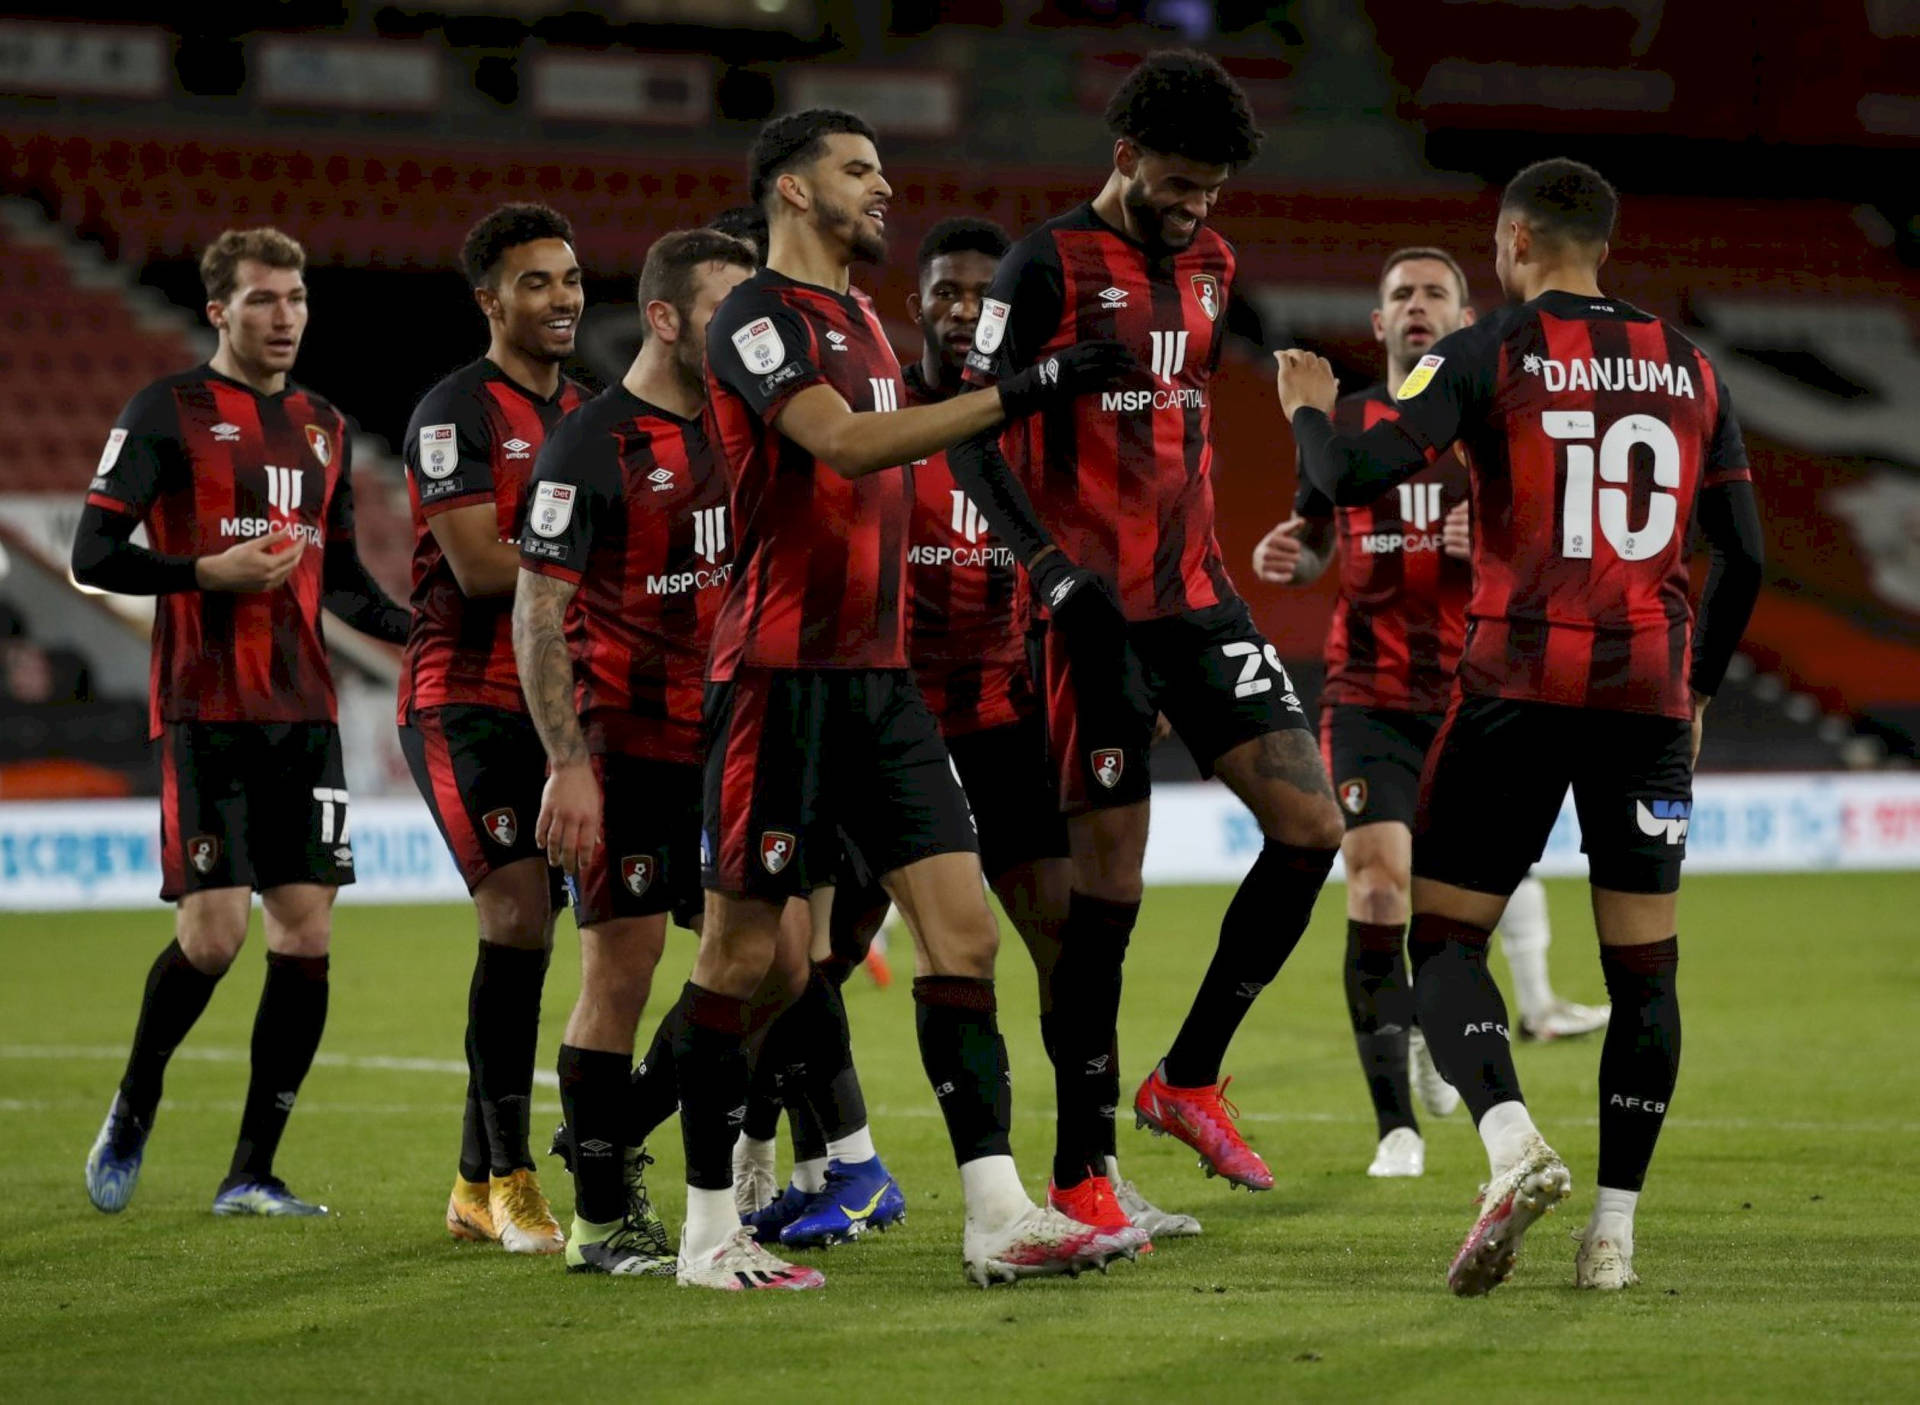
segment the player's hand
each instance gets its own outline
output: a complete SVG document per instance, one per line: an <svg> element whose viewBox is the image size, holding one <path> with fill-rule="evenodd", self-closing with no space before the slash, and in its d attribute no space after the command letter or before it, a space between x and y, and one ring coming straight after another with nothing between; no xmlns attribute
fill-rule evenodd
<svg viewBox="0 0 1920 1405"><path fill-rule="evenodd" d="M1029 576L1036 596L1047 607L1053 626L1082 641L1102 636L1118 641L1125 640L1125 620L1111 586L1104 578L1076 565L1056 548L1050 548L1029 566Z"/></svg>
<svg viewBox="0 0 1920 1405"><path fill-rule="evenodd" d="M1138 368L1137 360L1123 344L1109 339L1076 344L1051 354L1048 358L1001 382L998 387L1003 411L1009 421L1031 415L1046 406L1109 387Z"/></svg>
<svg viewBox="0 0 1920 1405"><path fill-rule="evenodd" d="M1170 721L1163 712L1157 713L1151 740L1153 744L1158 744L1171 735L1172 729Z"/></svg>
<svg viewBox="0 0 1920 1405"><path fill-rule="evenodd" d="M1268 583L1286 585L1294 582L1304 549L1298 535L1306 520L1296 514L1272 528L1261 540L1253 553L1253 569L1257 578Z"/></svg>
<svg viewBox="0 0 1920 1405"><path fill-rule="evenodd" d="M1703 739L1704 723L1704 714L1710 701L1710 696L1697 693L1692 693L1691 758L1691 765L1696 767Z"/></svg>
<svg viewBox="0 0 1920 1405"><path fill-rule="evenodd" d="M546 850L548 863L578 877L599 846L603 804L599 784L589 763L584 761L553 767L544 787L534 840Z"/></svg>
<svg viewBox="0 0 1920 1405"><path fill-rule="evenodd" d="M195 576L201 590L240 593L258 593L275 589L285 582L299 563L306 548L304 540L291 540L285 523L274 523L265 535L238 544L219 553L198 558L195 563Z"/></svg>
<svg viewBox="0 0 1920 1405"><path fill-rule="evenodd" d="M1330 364L1326 359L1301 349L1291 349L1274 353L1277 364L1277 388L1283 411L1290 422L1299 409L1310 407L1332 415L1337 397L1337 382Z"/></svg>
<svg viewBox="0 0 1920 1405"><path fill-rule="evenodd" d="M1465 498L1447 512L1443 522L1442 539L1442 548L1445 555L1454 559L1471 560L1471 534L1470 503Z"/></svg>

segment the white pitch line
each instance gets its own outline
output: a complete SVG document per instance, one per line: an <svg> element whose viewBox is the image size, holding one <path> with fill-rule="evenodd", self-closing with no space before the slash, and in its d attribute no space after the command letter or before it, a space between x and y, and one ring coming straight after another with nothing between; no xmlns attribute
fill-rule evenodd
<svg viewBox="0 0 1920 1405"><path fill-rule="evenodd" d="M1678 1116L1667 1119L1668 1129L1715 1131L1764 1131L1797 1133L1920 1136L1920 1121L1869 1121L1694 1117ZM468 1071L463 1061L394 1056L357 1056L322 1052L316 1056L315 1065L353 1070L465 1076ZM127 1050L111 1046L49 1045L0 1045L0 1060L125 1062ZM1253 1124L1305 1124L1348 1125L1374 1122L1370 1115L1309 1112L1249 1112L1241 1113L1240 1121ZM173 1058L213 1063L249 1063L250 1051L234 1048L188 1046L178 1050ZM915 1105L907 1107L870 1106L870 1114L877 1119L941 1117L937 1106ZM1551 1117L1550 1126L1597 1127L1597 1117ZM1053 1120L1053 1113L1046 1105L1017 1108L1017 1118ZM53 1105L0 1100L0 1112L42 1110ZM536 1069L536 1086L557 1090L557 1074ZM368 1112L413 1110L407 1105L358 1105ZM328 1108L324 1102L301 1103L302 1110ZM443 1110L435 1106L417 1109L425 1115Z"/></svg>

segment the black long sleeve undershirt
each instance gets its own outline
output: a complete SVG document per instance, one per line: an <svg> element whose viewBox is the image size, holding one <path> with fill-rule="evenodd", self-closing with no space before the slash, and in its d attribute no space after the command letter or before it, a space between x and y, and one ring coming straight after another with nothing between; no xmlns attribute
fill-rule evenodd
<svg viewBox="0 0 1920 1405"><path fill-rule="evenodd" d="M334 536L327 543L323 569L323 607L349 625L377 639L397 645L405 643L410 625L410 609L395 602L368 572L351 537Z"/></svg>
<svg viewBox="0 0 1920 1405"><path fill-rule="evenodd" d="M993 430L958 443L947 452L949 468L956 482L981 511L995 535L1014 551L1022 566L1030 566L1039 554L1055 543L1040 522L1025 491L1002 456Z"/></svg>
<svg viewBox="0 0 1920 1405"><path fill-rule="evenodd" d="M1326 414L1314 407L1301 407L1291 420L1303 472L1315 489L1340 507L1370 504L1426 466L1431 458L1395 421L1383 421L1358 436L1340 437Z"/></svg>
<svg viewBox="0 0 1920 1405"><path fill-rule="evenodd" d="M90 503L84 506L72 549L71 566L74 578L83 585L117 594L134 595L159 595L199 589L195 568L196 558L163 555L132 542L130 538L140 519L128 513L112 511Z"/></svg>
<svg viewBox="0 0 1920 1405"><path fill-rule="evenodd" d="M1752 613L1762 584L1764 563L1764 537L1752 482L1742 479L1722 482L1703 489L1698 498L1697 519L1711 562L1700 601L1692 643L1691 688L1696 694L1711 696L1718 690Z"/></svg>

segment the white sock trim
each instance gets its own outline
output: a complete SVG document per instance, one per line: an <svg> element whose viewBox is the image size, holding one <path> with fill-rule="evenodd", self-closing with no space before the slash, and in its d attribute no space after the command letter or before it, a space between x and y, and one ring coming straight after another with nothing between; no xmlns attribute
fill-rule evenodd
<svg viewBox="0 0 1920 1405"><path fill-rule="evenodd" d="M718 1250L740 1226L731 1188L724 1190L708 1190L688 1185L687 1190L687 1209L681 1244L681 1257L689 1261L696 1261Z"/></svg>
<svg viewBox="0 0 1920 1405"><path fill-rule="evenodd" d="M1601 1187L1597 1191L1591 1223L1597 1224L1603 1217L1624 1219L1630 1242L1633 1223L1639 1192Z"/></svg>
<svg viewBox="0 0 1920 1405"><path fill-rule="evenodd" d="M974 1159L959 1166L967 1219L987 1229L995 1229L1012 1222L1033 1206L1021 1182L1014 1160L1010 1155L994 1155Z"/></svg>
<svg viewBox="0 0 1920 1405"><path fill-rule="evenodd" d="M792 1183L805 1194L814 1194L824 1189L828 1159L823 1157L796 1161L793 1168Z"/></svg>
<svg viewBox="0 0 1920 1405"><path fill-rule="evenodd" d="M877 1155L868 1124L864 1124L844 1137L827 1141L827 1152L830 1160L850 1164L862 1163L874 1159Z"/></svg>
<svg viewBox="0 0 1920 1405"><path fill-rule="evenodd" d="M1479 1122L1478 1129L1488 1156L1490 1171L1496 1178L1522 1157L1529 1140L1539 1134L1524 1103L1518 1100L1510 1100L1491 1107Z"/></svg>

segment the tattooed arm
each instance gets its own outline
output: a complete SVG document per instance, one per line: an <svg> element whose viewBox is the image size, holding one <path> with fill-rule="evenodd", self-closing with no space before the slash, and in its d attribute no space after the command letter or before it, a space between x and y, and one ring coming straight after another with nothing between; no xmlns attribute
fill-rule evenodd
<svg viewBox="0 0 1920 1405"><path fill-rule="evenodd" d="M512 618L512 636L517 664L529 711L550 763L536 830L536 842L546 847L549 862L577 875L599 847L603 801L573 699L574 684L572 661L563 630L565 611L577 589L575 583L522 568L516 587Z"/></svg>

